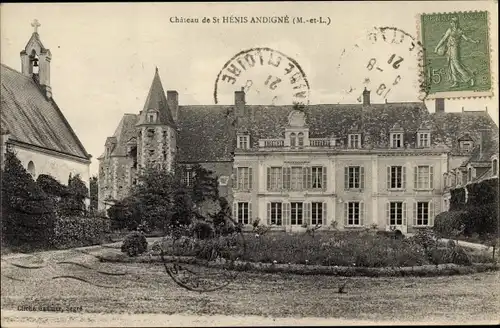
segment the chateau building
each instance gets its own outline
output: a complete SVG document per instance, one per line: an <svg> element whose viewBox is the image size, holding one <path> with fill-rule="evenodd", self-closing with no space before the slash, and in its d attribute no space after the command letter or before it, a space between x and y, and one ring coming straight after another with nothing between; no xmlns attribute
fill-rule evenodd
<svg viewBox="0 0 500 328"><path fill-rule="evenodd" d="M52 54L42 43L37 30L40 25L36 20L32 24L34 31L25 47L21 52L21 72L20 72L1 63L1 83L2 89L0 95L1 103L0 160L4 164L3 155L7 149L12 149L20 160L22 164L35 179L41 174L49 174L65 185L68 181L69 175L79 174L89 188L90 163L91 155L88 154L54 99L50 81L50 74Z"/></svg>
<svg viewBox="0 0 500 328"><path fill-rule="evenodd" d="M221 193L233 206L233 218L247 226L257 219L275 229L289 231L303 230L308 225L334 226L339 229L356 229L373 226L383 229L395 228L405 232L413 232L416 228L432 226L435 215L445 210L445 173L458 169L474 154L474 142L481 135L481 149L491 152L498 146L498 128L486 112L449 113L445 111L443 99L436 99L436 113L430 113L423 102L371 104L369 90L363 92L361 104L345 105L270 106L245 104L245 91L236 91L234 106L179 106L177 92L168 90L165 96L157 70L143 109L139 114L125 114L114 135L106 141L106 152L100 157L99 196L101 208L126 196L134 181L137 168L149 161L169 170L174 160L185 169L185 180L188 185L192 174L189 170L190 165L198 163L215 172L219 179Z"/></svg>

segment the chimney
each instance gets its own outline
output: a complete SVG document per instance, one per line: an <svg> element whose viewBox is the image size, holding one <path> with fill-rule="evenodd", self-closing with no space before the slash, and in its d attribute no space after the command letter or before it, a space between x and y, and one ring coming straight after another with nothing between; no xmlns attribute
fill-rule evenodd
<svg viewBox="0 0 500 328"><path fill-rule="evenodd" d="M245 94L244 89L242 86L241 91L235 91L235 101L236 115L237 117L241 117L244 116L245 112Z"/></svg>
<svg viewBox="0 0 500 328"><path fill-rule="evenodd" d="M167 105L172 114L174 121L177 122L178 116L178 112L179 108L178 103L178 92L174 90L168 90L167 93Z"/></svg>
<svg viewBox="0 0 500 328"><path fill-rule="evenodd" d="M444 98L436 98L435 101L435 112L438 113L444 113L445 111L445 107Z"/></svg>
<svg viewBox="0 0 500 328"><path fill-rule="evenodd" d="M462 106L462 112L465 112L464 106Z"/></svg>
<svg viewBox="0 0 500 328"><path fill-rule="evenodd" d="M365 86L365 88L363 92L363 105L365 106L369 106L370 104L370 91L367 90Z"/></svg>

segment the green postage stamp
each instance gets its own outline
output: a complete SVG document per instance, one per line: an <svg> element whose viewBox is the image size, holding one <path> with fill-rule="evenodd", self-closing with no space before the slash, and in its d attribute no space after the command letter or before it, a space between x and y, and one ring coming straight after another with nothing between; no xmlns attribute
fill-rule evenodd
<svg viewBox="0 0 500 328"><path fill-rule="evenodd" d="M473 12L457 12L424 14L420 15L420 25L421 41L424 48L423 65L425 81L424 85L429 98L480 97L493 95L493 86L490 60L489 23L488 11L475 11Z"/></svg>

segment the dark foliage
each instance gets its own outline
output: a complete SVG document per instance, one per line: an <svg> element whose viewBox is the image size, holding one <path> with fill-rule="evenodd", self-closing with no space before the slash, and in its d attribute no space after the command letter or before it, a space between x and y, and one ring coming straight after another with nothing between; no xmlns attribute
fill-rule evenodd
<svg viewBox="0 0 500 328"><path fill-rule="evenodd" d="M450 203L450 211L454 211L461 210L465 208L466 193L465 188L458 188L456 189L451 189L450 192L451 196Z"/></svg>
<svg viewBox="0 0 500 328"><path fill-rule="evenodd" d="M97 213L98 207L98 180L97 176L92 176L90 179L90 206L89 211L93 214Z"/></svg>
<svg viewBox="0 0 500 328"><path fill-rule="evenodd" d="M147 251L148 245L145 235L140 232L136 231L131 233L127 236L123 242L121 247L121 251L131 257L139 255Z"/></svg>
<svg viewBox="0 0 500 328"><path fill-rule="evenodd" d="M208 239L214 237L214 229L212 225L208 222L202 221L198 221L193 224L193 225L191 230L192 234L195 238L203 240L204 239Z"/></svg>
<svg viewBox="0 0 500 328"><path fill-rule="evenodd" d="M8 150L5 155L4 170L3 168L1 177L2 199L2 231L4 244L16 246L49 247L55 218L55 207L52 199L36 183L31 176L24 168L19 160L13 152Z"/></svg>

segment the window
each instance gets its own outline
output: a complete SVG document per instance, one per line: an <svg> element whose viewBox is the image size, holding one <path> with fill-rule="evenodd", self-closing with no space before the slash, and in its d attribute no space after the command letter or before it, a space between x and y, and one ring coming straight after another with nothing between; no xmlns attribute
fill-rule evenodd
<svg viewBox="0 0 500 328"><path fill-rule="evenodd" d="M498 161L497 159L493 159L492 162L492 172L493 176L496 176L498 173Z"/></svg>
<svg viewBox="0 0 500 328"><path fill-rule="evenodd" d="M428 166L419 166L415 167L414 182L414 188L417 189L432 189L433 187L433 168L434 167L426 165Z"/></svg>
<svg viewBox="0 0 500 328"><path fill-rule="evenodd" d="M354 149L360 148L361 143L360 140L360 134L349 134L348 137L348 144L349 148L356 148Z"/></svg>
<svg viewBox="0 0 500 328"><path fill-rule="evenodd" d="M315 189L322 189L324 185L323 180L323 167L313 167L311 168L312 176L312 188Z"/></svg>
<svg viewBox="0 0 500 328"><path fill-rule="evenodd" d="M416 207L416 212L417 210L416 216L416 220L415 224L418 226L427 226L429 225L429 221L430 213L429 214L430 207L430 203L428 202L417 202Z"/></svg>
<svg viewBox="0 0 500 328"><path fill-rule="evenodd" d="M293 190L302 190L303 188L303 168L301 167L292 167L291 170L290 185L290 189Z"/></svg>
<svg viewBox="0 0 500 328"><path fill-rule="evenodd" d="M183 183L187 186L189 187L192 186L194 178L194 171L190 170L192 169L187 169L185 172L183 179Z"/></svg>
<svg viewBox="0 0 500 328"><path fill-rule="evenodd" d="M270 224L272 224L280 226L282 225L282 203L280 202L271 202L269 208L269 213L268 213L270 220Z"/></svg>
<svg viewBox="0 0 500 328"><path fill-rule="evenodd" d="M237 222L243 224L249 224L250 222L250 204L247 202L237 202L236 205L237 209L236 216Z"/></svg>
<svg viewBox="0 0 500 328"><path fill-rule="evenodd" d="M350 166L345 168L345 189L360 189L364 188L364 168L359 166Z"/></svg>
<svg viewBox="0 0 500 328"><path fill-rule="evenodd" d="M303 203L301 202L292 202L291 205L291 224L294 225L302 225L303 223Z"/></svg>
<svg viewBox="0 0 500 328"><path fill-rule="evenodd" d="M313 202L312 204L311 223L313 225L324 225L323 220L327 218L324 218L323 211L326 210L326 204L324 204L320 202Z"/></svg>
<svg viewBox="0 0 500 328"><path fill-rule="evenodd" d="M36 177L35 166L33 162L34 161L30 161L27 166L27 170L30 175L34 178Z"/></svg>
<svg viewBox="0 0 500 328"><path fill-rule="evenodd" d="M430 143L430 134L428 133L419 133L418 136L418 146L421 147L429 147Z"/></svg>
<svg viewBox="0 0 500 328"><path fill-rule="evenodd" d="M251 168L247 167L240 167L238 168L237 169L237 189L244 190L248 190L252 188L252 172Z"/></svg>
<svg viewBox="0 0 500 328"><path fill-rule="evenodd" d="M394 225L403 225L403 202L390 202L389 205L389 211L388 215L389 221L389 225L393 226Z"/></svg>
<svg viewBox="0 0 500 328"><path fill-rule="evenodd" d="M166 161L167 159L167 151L165 150L164 149L162 153L163 155L163 160Z"/></svg>
<svg viewBox="0 0 500 328"><path fill-rule="evenodd" d="M156 122L156 118L157 116L156 112L149 112L147 116L147 119L148 123L154 123Z"/></svg>
<svg viewBox="0 0 500 328"><path fill-rule="evenodd" d="M466 152L470 152L470 151L472 147L472 142L462 142L461 145L461 149Z"/></svg>
<svg viewBox="0 0 500 328"><path fill-rule="evenodd" d="M290 136L290 145L291 147L295 147L296 145L296 135L295 133L291 133Z"/></svg>
<svg viewBox="0 0 500 328"><path fill-rule="evenodd" d="M155 133L155 130L153 129L147 129L147 135L149 138L153 138Z"/></svg>
<svg viewBox="0 0 500 328"><path fill-rule="evenodd" d="M219 177L219 185L224 186L226 186L228 184L229 178L228 176L223 176Z"/></svg>
<svg viewBox="0 0 500 328"><path fill-rule="evenodd" d="M392 133L391 136L391 147L394 148L401 148L403 145L403 134L401 133Z"/></svg>
<svg viewBox="0 0 500 328"><path fill-rule="evenodd" d="M150 157L154 156L155 152L155 150L151 149L149 151L149 155Z"/></svg>
<svg viewBox="0 0 500 328"><path fill-rule="evenodd" d="M108 158L109 158L111 153L111 149L108 145L108 147L106 147L106 151L104 152L106 152L105 157Z"/></svg>
<svg viewBox="0 0 500 328"><path fill-rule="evenodd" d="M471 182L473 177L473 169L469 167L468 170L468 175L467 173L468 179L468 181Z"/></svg>
<svg viewBox="0 0 500 328"><path fill-rule="evenodd" d="M298 145L299 147L303 147L304 145L304 135L301 131L299 134L298 132Z"/></svg>
<svg viewBox="0 0 500 328"><path fill-rule="evenodd" d="M361 223L360 207L360 202L348 202L347 204L346 202L347 212L347 222L346 222L348 226L359 226Z"/></svg>
<svg viewBox="0 0 500 328"><path fill-rule="evenodd" d="M401 189L405 188L406 182L406 168L402 166L390 166L389 168L388 166L387 177L388 184L387 188L390 189Z"/></svg>
<svg viewBox="0 0 500 328"><path fill-rule="evenodd" d="M243 149L248 149L249 147L249 137L248 135L244 135L242 136L238 136L238 148Z"/></svg>
<svg viewBox="0 0 500 328"><path fill-rule="evenodd" d="M444 199L444 211L448 211L449 209L449 201L448 199Z"/></svg>
<svg viewBox="0 0 500 328"><path fill-rule="evenodd" d="M282 181L283 183L283 168L281 167L269 167L267 171L268 175L267 178L267 182L268 190L272 191L281 190L282 186L283 186Z"/></svg>

